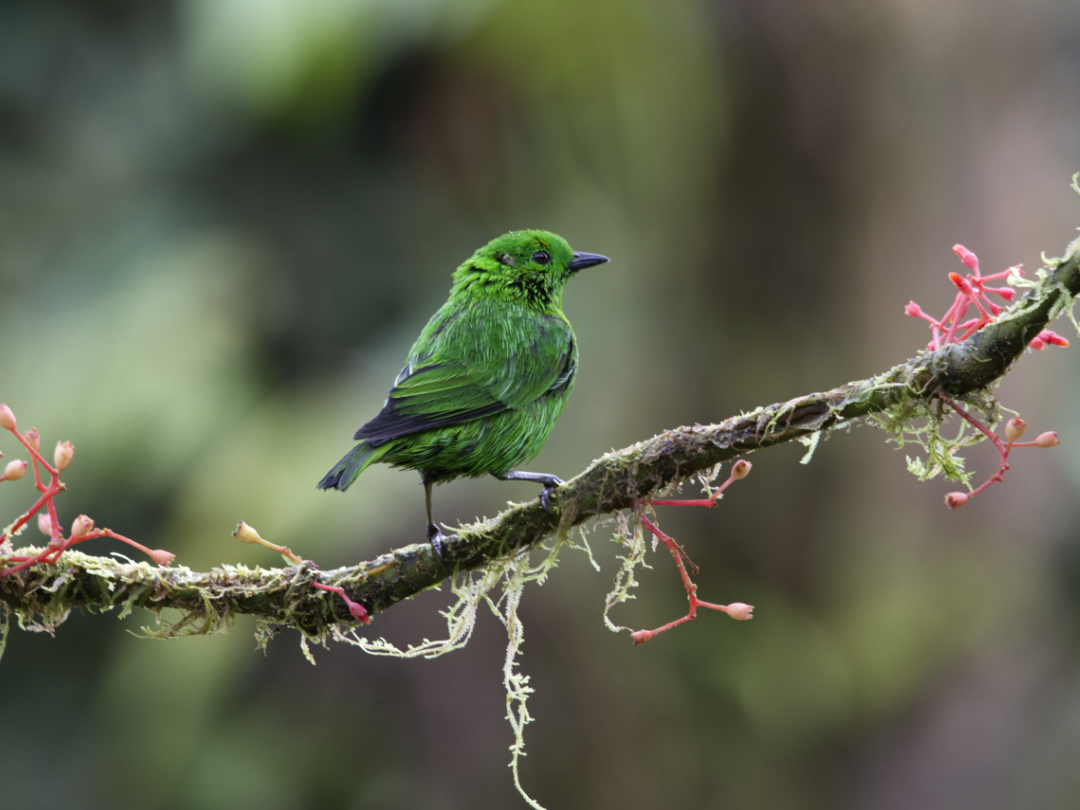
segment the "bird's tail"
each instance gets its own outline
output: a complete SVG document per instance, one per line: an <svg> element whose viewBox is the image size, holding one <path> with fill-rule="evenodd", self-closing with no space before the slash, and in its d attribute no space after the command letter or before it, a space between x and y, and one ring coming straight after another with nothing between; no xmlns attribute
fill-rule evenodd
<svg viewBox="0 0 1080 810"><path fill-rule="evenodd" d="M318 488L326 490L332 488L344 491L352 484L362 471L381 457L383 453L366 441L359 444L335 465L318 484Z"/></svg>

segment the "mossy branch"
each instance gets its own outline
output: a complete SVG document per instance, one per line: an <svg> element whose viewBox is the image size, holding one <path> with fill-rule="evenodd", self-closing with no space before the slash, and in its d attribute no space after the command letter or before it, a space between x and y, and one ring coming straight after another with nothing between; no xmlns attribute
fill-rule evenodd
<svg viewBox="0 0 1080 810"><path fill-rule="evenodd" d="M126 563L67 550L56 565L38 564L0 579L0 600L16 612L23 624L51 630L74 608L108 609L142 607L159 613L167 607L181 612L167 634L213 632L241 613L255 616L266 632L293 627L311 638L325 639L334 625L356 625L341 598L310 587L313 580L342 587L373 615L446 579L456 570L476 569L597 516L625 509L669 485L744 454L919 403L929 404L939 390L958 398L982 391L1002 377L1049 321L1071 307L1080 290L1080 239L1069 246L1065 259L1049 260L1038 284L995 321L965 341L925 353L874 377L755 410L712 425L676 428L617 452L604 455L552 494L550 515L536 502L512 507L493 519L461 527L446 544L443 564L427 544L411 545L351 567L321 572L312 562L275 570L226 565L203 574L181 567L158 568L147 563Z"/></svg>

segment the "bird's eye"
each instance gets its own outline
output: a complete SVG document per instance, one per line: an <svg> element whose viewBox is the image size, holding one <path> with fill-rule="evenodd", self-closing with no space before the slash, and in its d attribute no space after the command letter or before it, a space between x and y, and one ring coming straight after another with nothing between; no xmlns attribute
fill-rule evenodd
<svg viewBox="0 0 1080 810"><path fill-rule="evenodd" d="M545 251L539 251L534 253L532 259L537 263L541 265L545 265L549 263L550 259L549 254Z"/></svg>

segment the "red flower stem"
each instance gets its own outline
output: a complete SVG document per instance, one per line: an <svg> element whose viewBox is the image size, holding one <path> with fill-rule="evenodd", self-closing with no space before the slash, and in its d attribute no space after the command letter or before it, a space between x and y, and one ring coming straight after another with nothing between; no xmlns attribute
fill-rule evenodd
<svg viewBox="0 0 1080 810"><path fill-rule="evenodd" d="M0 571L0 578L11 574L16 573L40 562L47 562L54 563L59 556L70 544L61 539L59 541L53 539L44 550L35 555L28 557L14 557L9 559L22 560L20 564ZM49 560L49 556L56 554L54 560Z"/></svg>
<svg viewBox="0 0 1080 810"><path fill-rule="evenodd" d="M962 342L978 331L989 322L987 321L980 321L965 332L959 336L959 341Z"/></svg>
<svg viewBox="0 0 1080 810"><path fill-rule="evenodd" d="M107 537L118 540L138 549L155 559L154 552L147 547L133 540L106 528L92 530L78 537L55 537L41 553L28 557L21 556L9 558L9 561L20 561L19 565L0 571L0 577L17 572L38 563L56 564L64 552L76 544L102 537Z"/></svg>
<svg viewBox="0 0 1080 810"><path fill-rule="evenodd" d="M712 497L705 499L677 500L655 500L650 502L650 505L657 506L702 506L708 508L714 507L716 503L716 497L721 491L717 490Z"/></svg>
<svg viewBox="0 0 1080 810"><path fill-rule="evenodd" d="M987 428L984 425L961 408L950 398L942 392L938 391L938 397L962 417L966 421L982 433L993 442L1000 452L1005 453L1005 449L999 437Z"/></svg>
<svg viewBox="0 0 1080 810"><path fill-rule="evenodd" d="M944 343L951 342L953 333L955 332L955 322L961 318L966 310L966 305L963 311L959 311L965 297L962 293L958 293L955 298L953 303L942 318L941 322L943 325L952 318L953 324L946 333Z"/></svg>
<svg viewBox="0 0 1080 810"><path fill-rule="evenodd" d="M719 497L724 491L729 486L736 480L733 475L729 475L728 479L714 491L709 498L684 500L667 500L663 499L649 501L650 506L702 506L708 508L714 507Z"/></svg>
<svg viewBox="0 0 1080 810"><path fill-rule="evenodd" d="M23 558L24 562L7 569L0 571L0 577L2 577L25 569L39 562L40 558L39 554L34 556L29 558Z"/></svg>
<svg viewBox="0 0 1080 810"><path fill-rule="evenodd" d="M33 463L37 489L43 493L37 502L12 525L10 534L0 534L0 543L11 537L37 513L43 505L47 504L54 522L54 528L57 524L55 517L55 508L52 503L52 498L65 488L59 478L59 471L53 468L40 454L17 428L12 428L10 431L24 447L31 456ZM52 479L51 483L46 487L41 481L37 466L39 461L50 474ZM0 576L10 572L10 570L0 572Z"/></svg>
<svg viewBox="0 0 1080 810"><path fill-rule="evenodd" d="M56 511L54 499L48 502L48 507L51 523L51 532L50 537L55 542L62 538L62 529Z"/></svg>
<svg viewBox="0 0 1080 810"><path fill-rule="evenodd" d="M696 587L689 578L682 560L681 550L675 540L663 532L647 518L642 516L641 520L644 527L656 537L670 550L674 557L685 588L688 594L692 595L696 591Z"/></svg>
<svg viewBox="0 0 1080 810"><path fill-rule="evenodd" d="M37 459L31 455L31 459L35 480L36 488L40 491L44 491L45 488L42 482L40 474Z"/></svg>
<svg viewBox="0 0 1080 810"><path fill-rule="evenodd" d="M131 546L138 549L149 556L153 557L152 550L140 543L117 533L109 529L105 528L106 529L94 530L77 539L78 542L96 537L107 537L118 540Z"/></svg>
<svg viewBox="0 0 1080 810"><path fill-rule="evenodd" d="M686 615L653 630L648 630L638 631L632 634L636 646L644 643L656 635L691 620L695 617L691 612Z"/></svg>
<svg viewBox="0 0 1080 810"><path fill-rule="evenodd" d="M998 471L981 485L969 493L967 497L971 497L989 487L992 483L1001 482L1006 471L1010 469L1007 460L1012 448L1018 446L1034 446L1036 442L1015 443L1011 441L1003 443L998 435L987 429L984 425L961 408L943 393L938 392L938 396L964 419L981 432L995 444L1000 456L1000 461Z"/></svg>
<svg viewBox="0 0 1080 810"><path fill-rule="evenodd" d="M717 610L723 612L727 612L727 606L706 602L696 597L697 587L690 579L682 559L683 553L675 540L663 532L647 518L642 516L641 520L644 527L669 549L673 555L688 596L689 607L686 615L653 630L644 630L633 632L632 637L636 645L643 644L657 634L663 632L695 618L699 607Z"/></svg>
<svg viewBox="0 0 1080 810"><path fill-rule="evenodd" d="M311 583L312 587L338 594L345 602L353 618L368 626L371 622L370 616L362 604L351 599L342 587L326 585L318 582L312 581Z"/></svg>
<svg viewBox="0 0 1080 810"><path fill-rule="evenodd" d="M962 293L957 293L952 304L941 319L941 323L943 324L953 316L961 304L964 297Z"/></svg>
<svg viewBox="0 0 1080 810"><path fill-rule="evenodd" d="M0 534L0 542L14 536L22 526L26 524L41 507L47 503L51 504L51 499L63 489L63 485L57 486L59 480L54 480L53 484L49 486L35 504L26 512L12 525L10 535L6 534Z"/></svg>
<svg viewBox="0 0 1080 810"><path fill-rule="evenodd" d="M965 294L961 293L957 295L957 305L954 306L955 312L952 323L946 335L945 343L950 343L954 341L958 325L959 320L966 316L968 305L965 300L969 298Z"/></svg>
<svg viewBox="0 0 1080 810"><path fill-rule="evenodd" d="M41 463L45 468L54 478L59 475L59 471L53 468L17 429L11 429L11 431L32 456L35 459Z"/></svg>
<svg viewBox="0 0 1080 810"><path fill-rule="evenodd" d="M991 315L986 312L979 300L977 296L975 297L971 297L971 302L977 307L981 314L983 318L987 320L987 321L991 320ZM980 289L979 293L983 292Z"/></svg>
<svg viewBox="0 0 1080 810"><path fill-rule="evenodd" d="M981 485L969 493L968 496L970 498L984 490L993 483L1002 481L1004 473L1010 467L1006 464L1002 464L994 475Z"/></svg>

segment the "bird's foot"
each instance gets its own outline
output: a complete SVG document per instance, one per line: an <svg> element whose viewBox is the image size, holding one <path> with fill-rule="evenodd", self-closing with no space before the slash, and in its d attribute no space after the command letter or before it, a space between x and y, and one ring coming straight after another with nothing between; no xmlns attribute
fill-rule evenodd
<svg viewBox="0 0 1080 810"><path fill-rule="evenodd" d="M556 488L564 483L562 480L555 476L551 476L545 484L539 496L542 507L547 514L551 516L551 511L549 505L549 498L551 494Z"/></svg>
<svg viewBox="0 0 1080 810"><path fill-rule="evenodd" d="M444 543L447 539L436 524L430 522L427 528L427 537L440 563L446 563L443 555Z"/></svg>
<svg viewBox="0 0 1080 810"><path fill-rule="evenodd" d="M517 480L530 481L543 484L544 487L539 496L542 506L546 513L550 515L549 498L554 489L565 482L555 475L540 473L534 473L522 471L510 471L505 474L497 477L501 480Z"/></svg>

